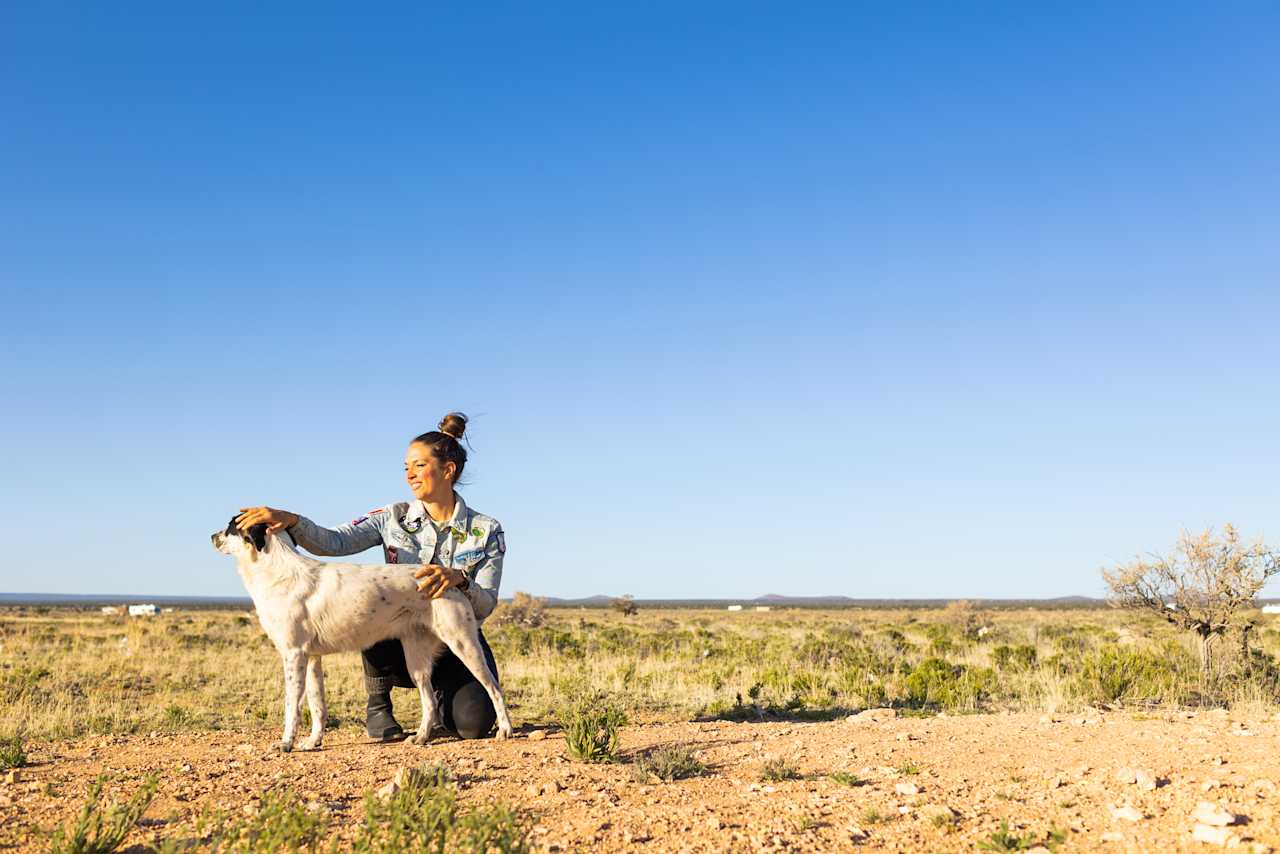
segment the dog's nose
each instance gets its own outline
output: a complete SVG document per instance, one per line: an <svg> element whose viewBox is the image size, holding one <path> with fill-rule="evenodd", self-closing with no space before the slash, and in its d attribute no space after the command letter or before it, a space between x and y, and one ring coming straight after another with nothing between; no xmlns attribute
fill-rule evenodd
<svg viewBox="0 0 1280 854"><path fill-rule="evenodd" d="M216 548L219 544L220 539L221 535L221 532L216 532L211 535L211 541Z"/></svg>

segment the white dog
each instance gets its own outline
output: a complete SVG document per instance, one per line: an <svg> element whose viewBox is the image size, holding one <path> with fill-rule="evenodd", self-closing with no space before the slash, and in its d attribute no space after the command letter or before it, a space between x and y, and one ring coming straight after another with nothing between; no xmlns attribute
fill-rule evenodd
<svg viewBox="0 0 1280 854"><path fill-rule="evenodd" d="M290 751L295 741L305 688L312 720L311 735L300 744L302 749L315 749L321 746L327 714L320 657L331 653L362 650L383 639L396 638L402 642L409 674L420 691L423 717L413 743L426 744L440 713L430 681L435 659L445 644L468 668L486 690L496 711L498 739L512 736L512 727L501 690L489 669L478 641L478 626L471 603L458 591L450 589L440 598L428 600L418 590L410 567L391 565L362 565L324 562L300 555L288 538L268 533L262 523L242 534L233 521L225 530L212 535L213 547L237 558L238 570L256 608L260 623L283 659L285 682L284 733L278 749Z"/></svg>

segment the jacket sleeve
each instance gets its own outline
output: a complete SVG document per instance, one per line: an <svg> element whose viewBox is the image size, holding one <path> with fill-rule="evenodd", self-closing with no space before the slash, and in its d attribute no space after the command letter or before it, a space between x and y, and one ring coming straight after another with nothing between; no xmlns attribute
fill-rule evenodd
<svg viewBox="0 0 1280 854"><path fill-rule="evenodd" d="M478 621L482 621L490 615L497 605L505 550L505 538L500 526L495 525L485 542L484 557L467 572L471 579L471 583L465 594L471 602Z"/></svg>
<svg viewBox="0 0 1280 854"><path fill-rule="evenodd" d="M297 544L316 556L339 556L356 554L383 542L382 530L389 512L384 509L361 517L354 521L331 529L322 527L305 517L299 516L298 523L287 529Z"/></svg>

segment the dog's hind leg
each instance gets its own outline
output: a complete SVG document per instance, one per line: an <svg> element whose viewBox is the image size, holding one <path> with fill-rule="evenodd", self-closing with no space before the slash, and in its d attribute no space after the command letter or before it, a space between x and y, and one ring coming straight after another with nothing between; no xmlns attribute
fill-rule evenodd
<svg viewBox="0 0 1280 854"><path fill-rule="evenodd" d="M406 666L410 676L419 690L422 709L422 719L418 729L411 741L416 745L422 745L428 743L433 727L440 722L440 711L431 682L432 674L435 660L441 648L440 641L433 636L420 632L416 632L401 639L405 657Z"/></svg>
<svg viewBox="0 0 1280 854"><path fill-rule="evenodd" d="M309 656L306 675L307 685L306 694L312 721L310 735L299 745L301 750L313 750L321 747L325 726L327 722L327 711L322 660L320 656Z"/></svg>
<svg viewBox="0 0 1280 854"><path fill-rule="evenodd" d="M501 689L489 668L477 638L477 627L474 620L456 619L442 607L435 610L436 620L434 630L475 677L488 694L493 706L497 721L497 739L511 738L513 730Z"/></svg>
<svg viewBox="0 0 1280 854"><path fill-rule="evenodd" d="M284 752L291 751L296 737L301 706L305 689L305 679L308 657L303 651L289 650L282 656L285 682L284 734L277 748Z"/></svg>

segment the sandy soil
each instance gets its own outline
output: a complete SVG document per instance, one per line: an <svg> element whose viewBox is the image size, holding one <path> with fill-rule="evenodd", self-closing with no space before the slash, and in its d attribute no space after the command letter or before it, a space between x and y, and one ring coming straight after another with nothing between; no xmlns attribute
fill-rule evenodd
<svg viewBox="0 0 1280 854"><path fill-rule="evenodd" d="M89 780L106 771L133 782L153 768L163 772L159 793L129 845L188 836L194 817L206 808L250 810L264 788L286 783L302 798L325 805L344 838L361 822L363 794L388 782L398 767L432 761L448 764L459 779L463 806L499 801L517 804L529 814L536 848L553 851L684 851L829 850L972 851L1007 819L1011 830L1044 839L1052 825L1067 832L1061 851L1163 851L1213 848L1193 838L1193 811L1202 800L1226 809L1235 819L1225 830L1200 831L1242 841L1240 850L1280 848L1280 760L1275 749L1280 720L1248 720L1221 712L1144 714L1114 711L1051 717L1033 714L891 719L873 711L854 718L818 723L683 723L626 727L624 754L669 743L690 746L712 768L709 776L670 783L635 783L628 765L585 765L565 758L563 738L553 731L503 742L439 739L425 747L368 744L353 728L331 732L322 752L281 755L270 749L275 730L103 737L36 747L15 781L0 774L0 843L29 851L45 847L41 834L76 813ZM801 780L761 783L760 768L769 758L783 758L806 776ZM827 777L836 771L855 774L865 782L849 787ZM134 782L119 785L121 795L133 791Z"/></svg>

